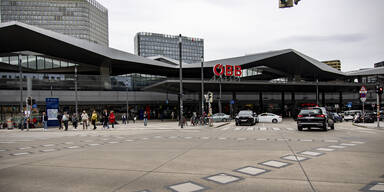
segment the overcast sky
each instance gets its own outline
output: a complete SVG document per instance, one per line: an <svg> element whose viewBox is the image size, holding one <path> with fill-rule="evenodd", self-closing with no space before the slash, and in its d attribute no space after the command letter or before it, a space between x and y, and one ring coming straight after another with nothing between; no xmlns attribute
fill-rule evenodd
<svg viewBox="0 0 384 192"><path fill-rule="evenodd" d="M109 10L109 43L110 47L133 53L134 41L134 35L138 32L152 32L186 36L204 38L204 44L205 60L211 60L281 49L292 48L297 50L320 61L338 59L342 61L342 71L348 71L362 68L373 67L374 63L384 61L384 0L301 0L299 4L292 8L278 9L278 0L97 0Z"/></svg>

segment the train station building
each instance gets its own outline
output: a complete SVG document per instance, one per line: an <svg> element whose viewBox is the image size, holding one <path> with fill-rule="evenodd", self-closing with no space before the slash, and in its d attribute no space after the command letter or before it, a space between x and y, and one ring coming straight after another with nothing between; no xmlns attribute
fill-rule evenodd
<svg viewBox="0 0 384 192"><path fill-rule="evenodd" d="M8 22L0 24L0 96L1 114L10 114L20 112L19 104L29 95L36 100L37 108L44 110L46 98L59 98L61 110L74 111L75 99L75 81L77 85L79 110L100 110L107 108L123 113L129 105L130 112L139 114L144 110L150 110L153 119L162 114L164 118L168 117L171 111L177 111L178 106L179 80L179 62L162 56L147 58L36 27L18 22ZM210 92L214 93L214 101L213 105L214 113L218 111L220 102L224 113L233 114L240 109L249 108L259 112L272 112L286 116L292 116L295 109L301 106L316 104L329 107L335 110L344 110L352 104L352 108L361 106L359 98L359 90L363 85L367 87L368 91L366 104L371 105L376 102L375 85L384 81L384 67L372 69L360 70L345 73L331 67L294 49L284 49L236 57L183 65L183 74L184 110L187 115L193 112L200 112L201 106L201 67L203 63L204 85L204 93ZM226 66L240 66L241 70L238 77L218 78L214 73L214 68L219 64ZM32 91L27 90L27 81L31 82ZM20 73L22 77L22 91L20 91Z"/></svg>

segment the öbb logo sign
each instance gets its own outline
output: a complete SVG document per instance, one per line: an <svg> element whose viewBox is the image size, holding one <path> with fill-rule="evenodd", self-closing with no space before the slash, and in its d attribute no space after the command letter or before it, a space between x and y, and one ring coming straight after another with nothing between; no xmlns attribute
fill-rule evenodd
<svg viewBox="0 0 384 192"><path fill-rule="evenodd" d="M240 77L242 75L241 66L237 65L236 66L230 65L225 65L225 66L221 64L216 64L213 69L213 73L217 76L223 76L221 75L230 76Z"/></svg>

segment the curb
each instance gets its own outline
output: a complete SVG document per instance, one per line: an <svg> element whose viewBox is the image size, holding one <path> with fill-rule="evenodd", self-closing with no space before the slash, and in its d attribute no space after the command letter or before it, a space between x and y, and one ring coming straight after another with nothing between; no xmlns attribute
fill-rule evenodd
<svg viewBox="0 0 384 192"><path fill-rule="evenodd" d="M353 123L352 124L352 125L363 128L369 128L366 126L360 125Z"/></svg>
<svg viewBox="0 0 384 192"><path fill-rule="evenodd" d="M220 125L213 127L215 128L219 128L227 125L231 123L229 122L225 123L224 123Z"/></svg>

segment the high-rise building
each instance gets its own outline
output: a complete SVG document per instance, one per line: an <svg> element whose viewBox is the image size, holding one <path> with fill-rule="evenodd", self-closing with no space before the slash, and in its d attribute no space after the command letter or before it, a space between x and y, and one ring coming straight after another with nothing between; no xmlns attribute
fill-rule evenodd
<svg viewBox="0 0 384 192"><path fill-rule="evenodd" d="M384 67L384 61L380 62L374 64L374 68L383 67Z"/></svg>
<svg viewBox="0 0 384 192"><path fill-rule="evenodd" d="M332 60L328 61L322 61L322 63L324 63L340 71L341 71L341 64L340 60Z"/></svg>
<svg viewBox="0 0 384 192"><path fill-rule="evenodd" d="M158 55L170 58L179 61L179 49L178 44L179 40L179 36L170 35L153 33L144 32L140 32L135 35L134 42L134 48L135 54L145 57L158 56ZM188 37L182 36L182 61L185 63L196 63L201 61L201 58L204 54L204 39Z"/></svg>
<svg viewBox="0 0 384 192"><path fill-rule="evenodd" d="M102 45L108 46L108 10L103 6L94 0L0 0L0 22L17 21L32 25L57 32L93 42Z"/></svg>

